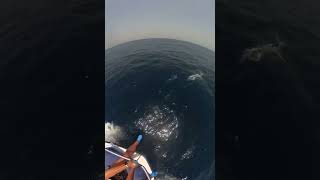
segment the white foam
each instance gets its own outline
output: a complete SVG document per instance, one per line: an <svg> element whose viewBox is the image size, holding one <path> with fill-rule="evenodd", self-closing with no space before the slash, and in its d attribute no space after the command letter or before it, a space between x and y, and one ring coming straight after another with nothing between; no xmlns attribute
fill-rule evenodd
<svg viewBox="0 0 320 180"><path fill-rule="evenodd" d="M202 72L195 74L191 75L186 79L190 81L198 80L202 79L203 73Z"/></svg>
<svg viewBox="0 0 320 180"><path fill-rule="evenodd" d="M117 125L116 125L112 122L106 122L105 125L105 141L107 142L118 143L119 141L124 139L125 138L125 134L121 127Z"/></svg>
<svg viewBox="0 0 320 180"><path fill-rule="evenodd" d="M156 178L158 180L181 180L184 178L178 178L168 174L163 175L163 177L161 174L163 173L159 172L160 175Z"/></svg>
<svg viewBox="0 0 320 180"><path fill-rule="evenodd" d="M185 153L181 156L180 160L185 160L193 158L193 153L195 149L195 146L192 145L191 147L187 149Z"/></svg>
<svg viewBox="0 0 320 180"><path fill-rule="evenodd" d="M178 131L179 123L178 118L175 113L175 112L170 109L166 106L153 106L148 109L146 113L135 122L136 127L143 130L145 133L163 142L166 142L172 139L176 139L178 135Z"/></svg>

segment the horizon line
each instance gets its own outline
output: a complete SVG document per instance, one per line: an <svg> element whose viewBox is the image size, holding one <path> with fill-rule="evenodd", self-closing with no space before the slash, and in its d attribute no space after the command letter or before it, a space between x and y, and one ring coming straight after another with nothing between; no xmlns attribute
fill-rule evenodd
<svg viewBox="0 0 320 180"><path fill-rule="evenodd" d="M199 46L201 47L209 50L215 52L215 48L212 49L208 47L201 45L197 43L185 40L176 39L172 38L166 38L156 37L154 38L145 38L132 40L128 41L118 44L115 45L110 47L105 47L105 50L108 50L122 45L136 41L146 40L157 39L169 40L173 40L189 43L194 45Z"/></svg>

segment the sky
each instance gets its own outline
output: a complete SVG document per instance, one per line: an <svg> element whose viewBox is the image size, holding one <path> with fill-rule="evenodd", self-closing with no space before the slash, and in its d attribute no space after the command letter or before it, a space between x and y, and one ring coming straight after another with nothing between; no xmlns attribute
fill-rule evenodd
<svg viewBox="0 0 320 180"><path fill-rule="evenodd" d="M215 0L105 0L106 10L105 43L106 49L107 49L116 45L135 40L150 38L167 38L188 41L208 48L214 51L215 47Z"/></svg>

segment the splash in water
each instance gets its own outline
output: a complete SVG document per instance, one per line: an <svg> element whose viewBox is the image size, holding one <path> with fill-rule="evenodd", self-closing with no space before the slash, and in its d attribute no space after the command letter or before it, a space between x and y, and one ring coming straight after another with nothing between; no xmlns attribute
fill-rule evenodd
<svg viewBox="0 0 320 180"><path fill-rule="evenodd" d="M124 132L121 127L116 125L112 122L106 122L105 125L105 141L108 142L117 143L125 138L125 136Z"/></svg>

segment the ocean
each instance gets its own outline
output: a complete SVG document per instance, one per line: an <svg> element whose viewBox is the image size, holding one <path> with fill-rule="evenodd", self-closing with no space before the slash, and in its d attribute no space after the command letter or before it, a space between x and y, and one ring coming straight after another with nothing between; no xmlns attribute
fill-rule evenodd
<svg viewBox="0 0 320 180"><path fill-rule="evenodd" d="M215 88L214 82L215 56L214 51L188 42L168 39L146 39L129 42L107 49L105 55L105 126L106 136L104 140L128 147L140 133L145 135L137 151L146 156L153 169L159 171L158 179L193 179L205 180L214 178L215 130L215 98L214 94Z"/></svg>

